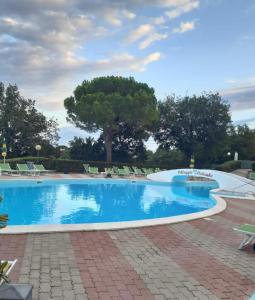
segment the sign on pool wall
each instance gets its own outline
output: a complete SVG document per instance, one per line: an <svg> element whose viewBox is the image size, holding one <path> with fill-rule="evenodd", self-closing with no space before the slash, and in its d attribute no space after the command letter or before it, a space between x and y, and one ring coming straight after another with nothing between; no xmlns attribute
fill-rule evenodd
<svg viewBox="0 0 255 300"><path fill-rule="evenodd" d="M213 174L210 172L197 169L191 169L189 170L185 169L183 170L178 170L178 175L184 175L194 177L203 177L211 179L213 179Z"/></svg>
<svg viewBox="0 0 255 300"><path fill-rule="evenodd" d="M215 170L199 169L176 169L174 170L164 171L148 175L147 177L152 180L159 181L168 182L172 182L182 177L201 177L216 181L220 189L224 189L230 191L249 193L255 193L255 182L249 179L230 173Z"/></svg>

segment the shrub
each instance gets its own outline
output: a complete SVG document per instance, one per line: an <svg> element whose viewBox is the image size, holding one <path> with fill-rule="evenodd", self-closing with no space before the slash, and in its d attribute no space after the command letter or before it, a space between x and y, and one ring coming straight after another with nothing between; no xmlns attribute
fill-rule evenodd
<svg viewBox="0 0 255 300"><path fill-rule="evenodd" d="M253 162L252 165L252 170L255 171L255 162Z"/></svg>
<svg viewBox="0 0 255 300"><path fill-rule="evenodd" d="M227 172L231 172L237 169L240 169L241 167L241 161L228 161L220 165L216 166L216 170Z"/></svg>
<svg viewBox="0 0 255 300"><path fill-rule="evenodd" d="M66 159L61 159L38 157L21 157L19 158L15 158L7 159L5 162L10 163L11 167L15 169L17 163L25 163L29 162L39 163L44 165L46 169L52 170L56 170L58 172L62 172L66 173L73 172L84 172L83 164L85 163L99 168L99 171L103 171L105 167L110 167L115 166L119 167L126 166L132 166L154 168L158 167L165 169L171 169L179 167L184 167L182 166L176 166L176 162L172 164L170 163L164 164L148 162L142 163L119 163L117 162L109 163L102 161L86 161Z"/></svg>

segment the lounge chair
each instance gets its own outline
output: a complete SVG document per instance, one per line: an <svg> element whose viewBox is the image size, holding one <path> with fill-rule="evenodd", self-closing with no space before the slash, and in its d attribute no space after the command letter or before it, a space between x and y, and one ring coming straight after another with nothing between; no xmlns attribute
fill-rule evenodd
<svg viewBox="0 0 255 300"><path fill-rule="evenodd" d="M238 248L240 250L242 249L249 244L251 244L254 240L255 242L255 225L245 224L241 225L239 227L233 228L234 230L245 235L244 239L243 239ZM255 247L253 245L253 247L255 251Z"/></svg>
<svg viewBox="0 0 255 300"><path fill-rule="evenodd" d="M89 167L88 172L89 170L89 174L94 175L98 175L101 173L99 172L97 167Z"/></svg>
<svg viewBox="0 0 255 300"><path fill-rule="evenodd" d="M5 163L4 165L4 163L0 163L0 173L5 173L13 175L11 174L16 173L17 175L18 171L16 170L14 170L11 168L9 163Z"/></svg>
<svg viewBox="0 0 255 300"><path fill-rule="evenodd" d="M147 175L154 173L153 169L149 168L142 168L142 170L146 176Z"/></svg>
<svg viewBox="0 0 255 300"><path fill-rule="evenodd" d="M44 173L45 174L54 172L54 170L49 170L45 169L45 167L41 164L35 164L34 167L35 170L39 172L37 173L42 173L42 174Z"/></svg>
<svg viewBox="0 0 255 300"><path fill-rule="evenodd" d="M129 175L134 175L134 171L129 167L127 166L123 166L123 169L127 170L125 171L129 173Z"/></svg>
<svg viewBox="0 0 255 300"><path fill-rule="evenodd" d="M25 174L30 175L28 174L35 175L40 173L40 171L34 169L34 170L29 169L27 165L25 164L17 164L17 167L20 174Z"/></svg>
<svg viewBox="0 0 255 300"><path fill-rule="evenodd" d="M17 259L13 261L7 261L1 260L1 264L2 263L6 262L4 266L3 265L4 269L0 271L3 271L4 275L7 277L10 273L17 261ZM3 284L4 280L3 279L0 281L0 285Z"/></svg>
<svg viewBox="0 0 255 300"><path fill-rule="evenodd" d="M113 175L115 174L114 170L111 168L105 168L105 172L108 176L108 174Z"/></svg>
<svg viewBox="0 0 255 300"><path fill-rule="evenodd" d="M84 170L85 173L89 173L89 164L83 164Z"/></svg>
<svg viewBox="0 0 255 300"><path fill-rule="evenodd" d="M120 176L130 176L130 172L127 170L123 168L124 169L118 168L117 171L117 175Z"/></svg>
<svg viewBox="0 0 255 300"><path fill-rule="evenodd" d="M253 180L255 180L255 172L251 172L249 175L249 178Z"/></svg>
<svg viewBox="0 0 255 300"><path fill-rule="evenodd" d="M145 174L142 170L138 168L133 166L134 167L132 167L136 176L145 176Z"/></svg>

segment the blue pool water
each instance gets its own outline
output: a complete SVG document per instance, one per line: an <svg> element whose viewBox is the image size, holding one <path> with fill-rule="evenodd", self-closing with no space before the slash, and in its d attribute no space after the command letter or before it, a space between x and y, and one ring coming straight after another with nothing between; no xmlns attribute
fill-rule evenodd
<svg viewBox="0 0 255 300"><path fill-rule="evenodd" d="M160 183L144 181L133 182L129 180L97 179L93 180L46 180L41 182L31 181L24 181L0 182L0 195L5 199L0 205L0 212L9 214L9 225L53 224L72 224L87 223L110 222L138 220L158 218L181 215L202 211L210 208L214 206L215 202L209 195L210 189L216 188L216 184L166 183Z"/></svg>

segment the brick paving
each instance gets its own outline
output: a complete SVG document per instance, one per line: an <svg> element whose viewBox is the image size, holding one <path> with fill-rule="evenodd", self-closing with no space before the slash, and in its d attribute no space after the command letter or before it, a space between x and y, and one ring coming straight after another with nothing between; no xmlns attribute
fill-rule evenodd
<svg viewBox="0 0 255 300"><path fill-rule="evenodd" d="M48 300L67 299L88 300L98 299L103 300L112 299L149 299L163 300L170 299L229 299L249 299L250 295L255 293L255 253L250 247L242 251L236 249L242 237L231 229L236 225L247 222L255 223L255 202L246 200L227 199L228 206L226 210L220 214L207 219L203 219L170 225L113 231L36 234L10 235L0 235L0 252L1 258L10 259L18 258L18 262L11 275L11 281L16 282L33 284L33 300ZM83 174L75 177L84 178Z"/></svg>

